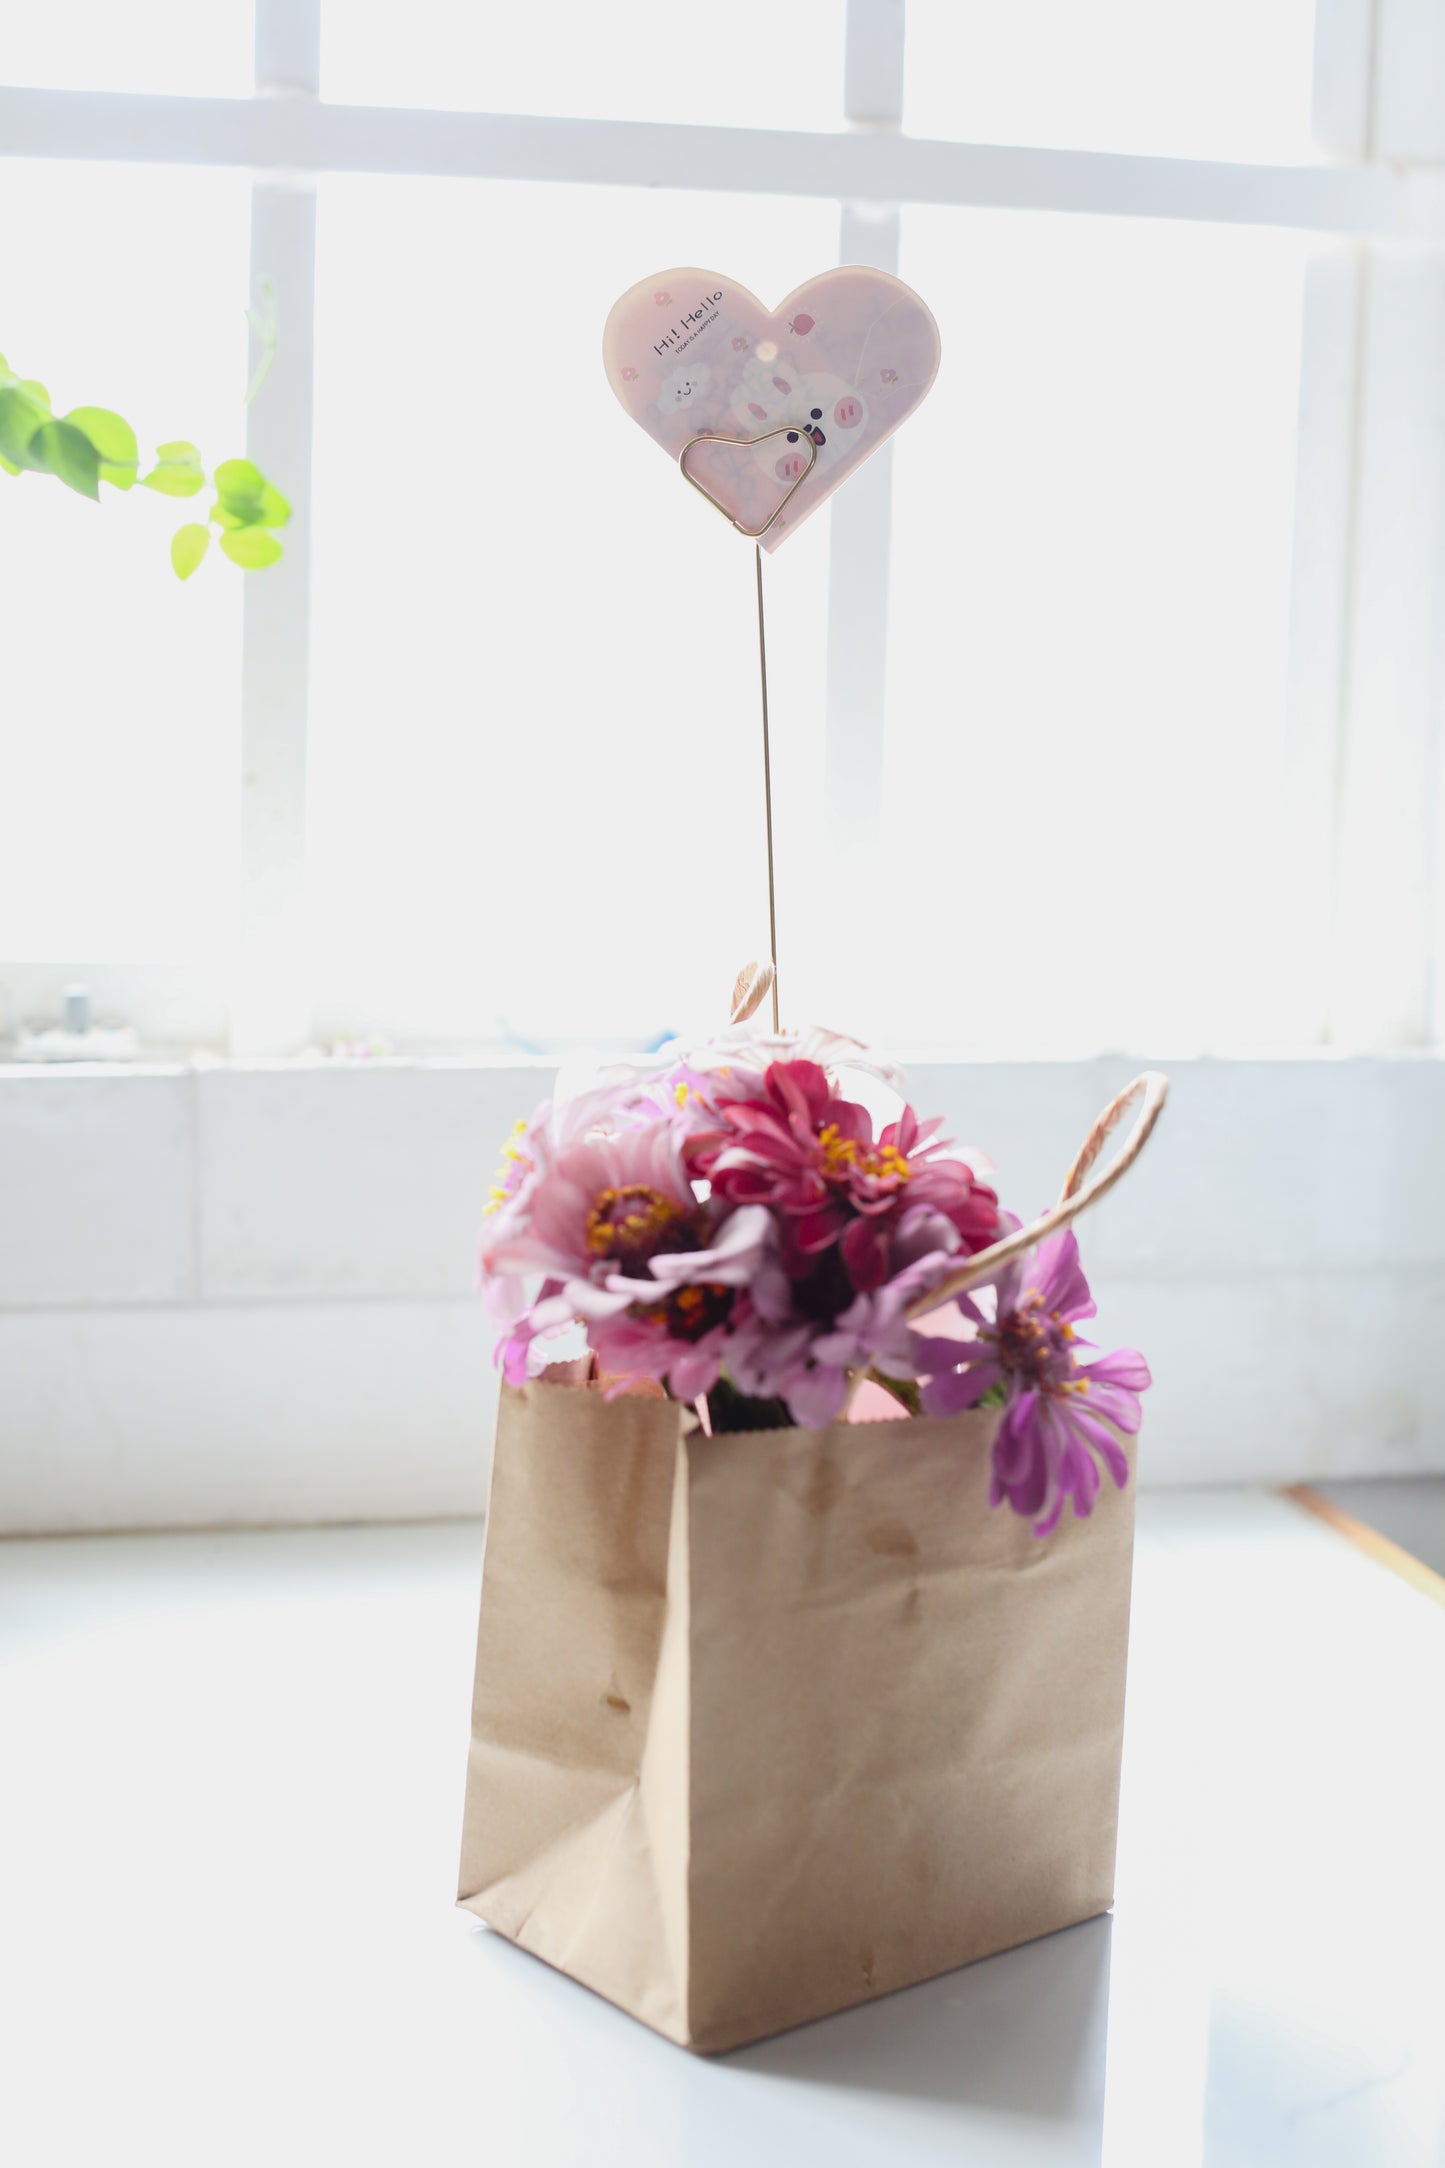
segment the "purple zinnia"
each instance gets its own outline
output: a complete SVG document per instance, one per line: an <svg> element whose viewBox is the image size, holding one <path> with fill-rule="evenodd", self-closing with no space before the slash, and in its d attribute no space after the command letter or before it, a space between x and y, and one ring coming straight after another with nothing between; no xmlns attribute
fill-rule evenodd
<svg viewBox="0 0 1445 2168"><path fill-rule="evenodd" d="M1095 1307L1071 1230L1044 1240L1029 1256L1004 1270L997 1282L995 1316L990 1320L966 1294L957 1306L977 1327L971 1340L916 1336L914 1347L926 1413L946 1416L974 1406L994 1387L1003 1386L1006 1404L993 1449L992 1505L1006 1498L1014 1512L1034 1520L1036 1535L1048 1535L1057 1524L1066 1498L1072 1497L1076 1515L1090 1514L1101 1484L1096 1454L1121 1488L1128 1479L1128 1460L1114 1432L1137 1433L1142 1415L1138 1395L1152 1383L1144 1358L1132 1348L1082 1361L1078 1351L1092 1346L1076 1336L1075 1321L1095 1316Z"/></svg>

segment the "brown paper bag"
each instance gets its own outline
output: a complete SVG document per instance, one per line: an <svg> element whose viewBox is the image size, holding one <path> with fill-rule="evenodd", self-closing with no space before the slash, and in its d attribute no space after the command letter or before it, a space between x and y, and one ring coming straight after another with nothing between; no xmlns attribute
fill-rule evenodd
<svg viewBox="0 0 1445 2168"><path fill-rule="evenodd" d="M682 2044L718 2051L862 2001L1100 1913L1112 1896L1133 1523L1132 1492L1105 1487L1090 1521L1065 1520L1047 1540L986 1497L994 1414L704 1437L679 1405L537 1384L503 1391L491 1488L459 1900L498 1930Z"/></svg>

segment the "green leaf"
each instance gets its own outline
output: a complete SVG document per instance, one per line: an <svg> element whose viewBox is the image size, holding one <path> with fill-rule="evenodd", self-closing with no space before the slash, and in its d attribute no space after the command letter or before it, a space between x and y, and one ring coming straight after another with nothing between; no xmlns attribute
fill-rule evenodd
<svg viewBox="0 0 1445 2168"><path fill-rule="evenodd" d="M51 404L49 392L44 385L34 380L18 380L19 388L47 417L51 412Z"/></svg>
<svg viewBox="0 0 1445 2168"><path fill-rule="evenodd" d="M264 478L253 462L244 458L234 458L222 462L216 469L214 478L218 493L229 498L258 495L264 484Z"/></svg>
<svg viewBox="0 0 1445 2168"><path fill-rule="evenodd" d="M260 500L242 500L238 510L235 502L225 503L218 499L210 515L214 523L224 530L238 530L246 528L284 526L289 520L291 506L272 489Z"/></svg>
<svg viewBox="0 0 1445 2168"><path fill-rule="evenodd" d="M282 547L275 537L263 528L249 526L222 533L220 546L230 560L245 569L262 569L276 562L283 554Z"/></svg>
<svg viewBox="0 0 1445 2168"><path fill-rule="evenodd" d="M138 449L135 435L129 424L112 411L97 407L83 407L71 411L64 419L87 436L100 457L100 479L121 490L129 490L137 479Z"/></svg>
<svg viewBox="0 0 1445 2168"><path fill-rule="evenodd" d="M0 391L0 454L17 468L27 465L26 450L33 436L46 418L46 412L31 400L19 385Z"/></svg>
<svg viewBox="0 0 1445 2168"><path fill-rule="evenodd" d="M140 477L140 484L158 493L180 498L189 498L199 493L205 486L205 475L200 469L159 464L150 474Z"/></svg>
<svg viewBox="0 0 1445 2168"><path fill-rule="evenodd" d="M150 474L140 477L141 485L160 493L183 498L194 496L205 486L205 477L199 452L195 446L183 440L176 440L157 446L157 464Z"/></svg>
<svg viewBox="0 0 1445 2168"><path fill-rule="evenodd" d="M177 577L184 581L192 575L204 559L210 542L209 528L201 523L189 523L179 528L172 537L170 548L171 561Z"/></svg>
<svg viewBox="0 0 1445 2168"><path fill-rule="evenodd" d="M18 464L14 463L0 452L0 468L14 477L19 475L22 471Z"/></svg>
<svg viewBox="0 0 1445 2168"><path fill-rule="evenodd" d="M78 493L98 502L100 458L89 438L68 421L46 421L37 431L26 448L25 464L51 474Z"/></svg>
<svg viewBox="0 0 1445 2168"><path fill-rule="evenodd" d="M226 524L248 527L253 526L277 527L287 524L291 513L290 504L265 478L253 462L245 459L224 461L216 470L214 478L217 494L217 512L227 514Z"/></svg>
<svg viewBox="0 0 1445 2168"><path fill-rule="evenodd" d="M262 491L262 524L274 528L283 527L289 523L292 510L291 503L268 482Z"/></svg>

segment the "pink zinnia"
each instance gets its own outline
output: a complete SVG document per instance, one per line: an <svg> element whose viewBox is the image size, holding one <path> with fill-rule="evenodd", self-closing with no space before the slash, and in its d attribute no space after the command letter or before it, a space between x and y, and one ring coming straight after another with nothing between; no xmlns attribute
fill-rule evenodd
<svg viewBox="0 0 1445 2168"><path fill-rule="evenodd" d="M1081 1361L1075 1321L1094 1317L1096 1307L1080 1264L1076 1238L1068 1230L1044 1240L1030 1257L999 1275L995 1316L990 1320L967 1295L957 1303L978 1329L971 1341L915 1335L914 1348L926 1413L946 1416L975 1405L994 1387L1005 1389L1005 1408L993 1449L992 1504L1007 1499L1013 1511L1034 1520L1039 1536L1053 1531L1070 1496L1077 1515L1090 1514L1101 1485L1096 1455L1121 1488L1128 1479L1128 1460L1114 1432L1137 1433L1141 1416L1139 1394L1152 1383L1144 1358L1132 1348Z"/></svg>

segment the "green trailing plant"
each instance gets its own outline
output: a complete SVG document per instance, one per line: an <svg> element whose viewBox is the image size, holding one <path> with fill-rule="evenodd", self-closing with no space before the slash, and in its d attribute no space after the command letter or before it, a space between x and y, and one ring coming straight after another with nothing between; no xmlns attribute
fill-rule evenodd
<svg viewBox="0 0 1445 2168"><path fill-rule="evenodd" d="M102 407L83 406L57 417L44 384L17 376L0 354L0 469L17 478L29 473L48 475L82 496L98 503L102 482L122 493L137 485L174 499L192 499L211 487L215 495L204 520L188 521L173 534L169 551L177 577L188 580L205 558L215 529L222 553L244 570L263 569L284 554L276 533L290 520L291 505L249 459L224 460L208 479L198 448L181 440L158 444L150 471L143 472L135 430L118 414Z"/></svg>

